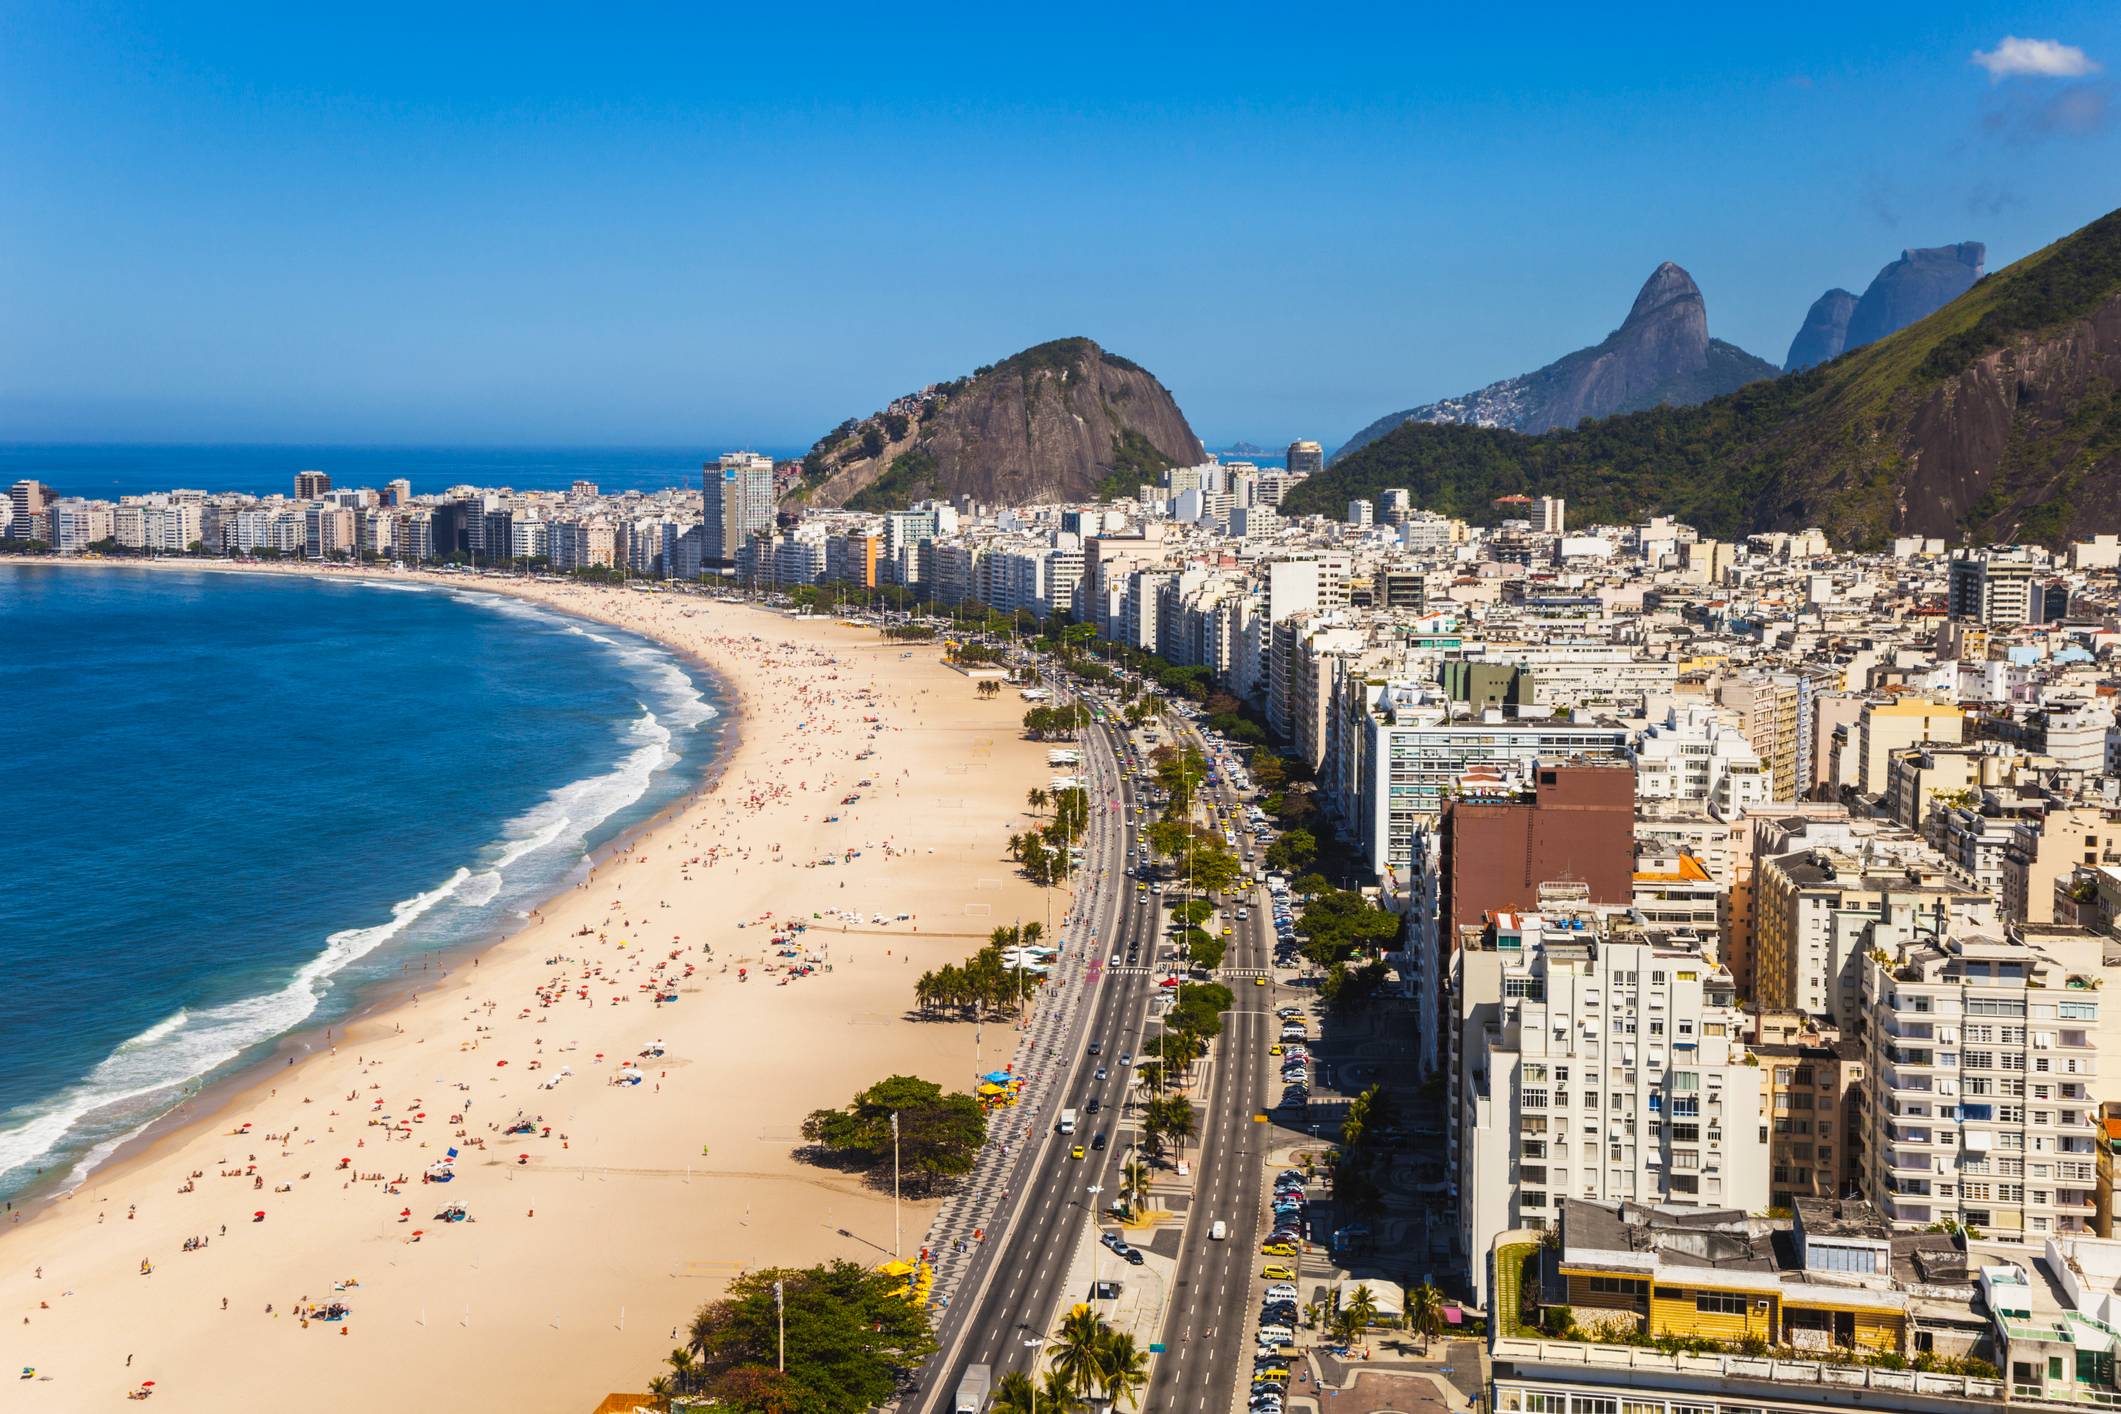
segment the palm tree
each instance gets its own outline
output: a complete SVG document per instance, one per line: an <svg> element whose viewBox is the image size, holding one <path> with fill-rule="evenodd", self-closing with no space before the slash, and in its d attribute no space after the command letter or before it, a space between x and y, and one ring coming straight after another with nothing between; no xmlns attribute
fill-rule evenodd
<svg viewBox="0 0 2121 1414"><path fill-rule="evenodd" d="M658 1375L649 1380L647 1392L657 1401L667 1407L674 1390L670 1377Z"/></svg>
<svg viewBox="0 0 2121 1414"><path fill-rule="evenodd" d="M1443 1301L1440 1291L1431 1282L1425 1281L1407 1291L1406 1320L1408 1327L1421 1336L1423 1353L1427 1352L1431 1340L1442 1332L1444 1324Z"/></svg>
<svg viewBox="0 0 2121 1414"><path fill-rule="evenodd" d="M1076 1414L1085 1407L1085 1402L1070 1386L1064 1373L1059 1368L1051 1368L1046 1373L1039 1390L1039 1402L1041 1409L1056 1414Z"/></svg>
<svg viewBox="0 0 2121 1414"><path fill-rule="evenodd" d="M1128 1203L1131 1211L1139 1212L1147 1196L1151 1175L1147 1164L1139 1159L1128 1159L1121 1169L1121 1193Z"/></svg>
<svg viewBox="0 0 2121 1414"><path fill-rule="evenodd" d="M699 1382L699 1371L692 1351L688 1347L681 1346L671 1351L668 1361L678 1393L693 1393Z"/></svg>
<svg viewBox="0 0 2121 1414"><path fill-rule="evenodd" d="M695 1313L685 1333L686 1347L700 1357L706 1357L710 1340L720 1332L714 1306L702 1306Z"/></svg>
<svg viewBox="0 0 2121 1414"><path fill-rule="evenodd" d="M1037 1389L1030 1376L1020 1371L1013 1371L1004 1375L994 1391L990 1408L997 1414L1032 1414L1037 1395Z"/></svg>
<svg viewBox="0 0 2121 1414"><path fill-rule="evenodd" d="M1033 812L1042 811L1048 802L1048 793L1044 788L1034 787L1027 792L1027 802Z"/></svg>
<svg viewBox="0 0 2121 1414"><path fill-rule="evenodd" d="M1113 1333L1105 1340L1100 1380L1105 1397L1116 1409L1138 1405L1139 1392L1148 1382L1148 1354L1139 1348L1132 1334Z"/></svg>
<svg viewBox="0 0 2121 1414"><path fill-rule="evenodd" d="M1190 1102L1179 1096L1164 1096L1149 1101L1143 1108L1144 1133L1158 1149L1168 1140L1181 1149L1194 1132L1194 1116Z"/></svg>
<svg viewBox="0 0 2121 1414"><path fill-rule="evenodd" d="M1065 1316L1054 1338L1051 1358L1054 1370L1064 1377L1067 1387L1078 1396L1087 1395L1100 1381L1103 1368L1103 1354L1110 1327L1088 1306L1078 1305Z"/></svg>
<svg viewBox="0 0 2121 1414"><path fill-rule="evenodd" d="M1359 1284L1344 1303L1344 1309L1351 1323L1357 1331L1365 1330L1371 1325L1378 1313L1378 1307L1374 1296L1366 1284Z"/></svg>

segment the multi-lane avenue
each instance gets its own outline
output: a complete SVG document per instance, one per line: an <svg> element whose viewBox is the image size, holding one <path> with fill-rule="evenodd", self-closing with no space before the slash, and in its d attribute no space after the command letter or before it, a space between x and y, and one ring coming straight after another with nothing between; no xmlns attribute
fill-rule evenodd
<svg viewBox="0 0 2121 1414"><path fill-rule="evenodd" d="M1010 1114L1007 1121L1022 1147L1004 1182L1008 1190L992 1228L938 1320L939 1348L904 1408L916 1414L947 1410L968 1366L987 1364L996 1383L1011 1370L1036 1371L1039 1341L1051 1334L1065 1303L1088 1295L1066 1290L1074 1258L1095 1217L1120 1191L1120 1170L1139 1134L1130 1110L1133 1058L1152 1029L1165 910L1140 903L1127 872L1135 830L1148 816L1141 795L1121 763L1127 745L1119 726L1098 721L1083 732L1085 774L1094 808L1082 885L1062 964L1088 992L1076 1008L1075 1027L1028 1064L1066 1076L1034 1114ZM1165 1322L1143 1409L1229 1409L1243 1356L1263 1170L1254 1116L1266 1091L1274 987L1253 985L1252 976L1268 974L1270 950L1260 907L1247 922L1235 922L1223 977L1237 998L1195 1088L1198 1138L1185 1152L1195 1178L1167 1300ZM1074 1135L1055 1130L1062 1106L1079 1113ZM1214 794L1227 812L1242 811L1226 780ZM1219 1219L1228 1226L1225 1240L1211 1240L1208 1228Z"/></svg>
<svg viewBox="0 0 2121 1414"><path fill-rule="evenodd" d="M1043 1109L1023 1119L1030 1126L1020 1158L1010 1171L1003 1213L938 1325L939 1346L908 1409L946 1409L968 1365L989 1364L997 1381L1010 1370L1032 1370L1038 1351L1026 1342L1048 1335L1074 1255L1092 1211L1115 1197L1132 1126L1123 1116L1132 1070L1119 1059L1138 1050L1154 986L1149 965L1110 965L1138 946L1143 960L1156 958L1158 910L1138 907L1126 885L1126 851L1138 795L1119 765L1120 732L1102 723L1084 732L1085 762L1094 813L1077 916L1062 961L1092 993L1079 1009L1076 1030L1034 1064L1061 1069L1069 1078ZM1081 1116L1075 1135L1058 1135L1055 1126L1062 1106L1076 1108ZM1109 1136L1104 1151L1087 1147L1100 1129ZM1099 1041L1100 1056L1086 1054L1091 1040ZM1070 1157L1076 1144L1085 1146L1085 1159Z"/></svg>

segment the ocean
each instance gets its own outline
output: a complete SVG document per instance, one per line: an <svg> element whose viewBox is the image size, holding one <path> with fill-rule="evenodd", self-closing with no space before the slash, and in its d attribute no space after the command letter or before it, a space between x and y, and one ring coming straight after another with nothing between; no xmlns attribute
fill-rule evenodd
<svg viewBox="0 0 2121 1414"><path fill-rule="evenodd" d="M584 869L588 854L699 785L711 771L727 725L715 681L648 640L495 596L420 586L221 573L0 564L0 859L0 1195L66 1183L205 1082L265 1056L286 1033L348 1015L372 991L508 929Z"/></svg>
<svg viewBox="0 0 2121 1414"><path fill-rule="evenodd" d="M728 450L751 450L782 458L799 457L804 449L762 445L697 447L410 447L327 445L56 444L0 443L0 489L26 477L48 483L60 494L104 499L180 488L219 492L291 494L297 470L324 470L338 486L379 488L400 476L410 480L414 494L435 494L457 485L565 492L577 478L592 481L608 492L699 487L702 464Z"/></svg>

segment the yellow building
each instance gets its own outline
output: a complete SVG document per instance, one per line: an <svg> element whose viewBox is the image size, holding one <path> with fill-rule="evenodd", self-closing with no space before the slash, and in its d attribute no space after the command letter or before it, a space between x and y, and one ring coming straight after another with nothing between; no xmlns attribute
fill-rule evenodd
<svg viewBox="0 0 2121 1414"><path fill-rule="evenodd" d="M1669 1210L1570 1199L1563 1207L1559 1249L1544 1253L1542 1305L1566 1305L1577 1330L1593 1336L1699 1339L1823 1352L1905 1353L1909 1299L1891 1277L1890 1227L1870 1204L1799 1198L1787 1245L1775 1243L1772 1227L1743 1213Z"/></svg>

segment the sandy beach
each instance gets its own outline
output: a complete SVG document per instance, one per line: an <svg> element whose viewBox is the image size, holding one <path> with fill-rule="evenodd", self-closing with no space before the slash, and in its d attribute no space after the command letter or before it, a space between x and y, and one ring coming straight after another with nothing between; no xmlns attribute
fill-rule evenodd
<svg viewBox="0 0 2121 1414"><path fill-rule="evenodd" d="M66 1199L0 1230L0 1302L11 1409L65 1411L121 1407L148 1380L154 1408L362 1410L438 1402L474 1407L588 1412L608 1391L644 1389L692 1311L744 1268L891 1256L893 1203L854 1178L797 1162L801 1118L890 1073L915 1073L960 1089L1014 1046L1008 1025L988 1027L977 1059L973 1026L908 1019L919 972L970 954L997 923L1046 918L1049 900L1014 875L1003 846L1027 822L1025 792L1049 778L1042 747L1020 740L1017 694L986 701L933 648L884 643L874 631L678 596L577 585L452 583L499 590L657 639L712 666L740 704L736 744L715 785L645 832L504 941L248 1083L225 1102L107 1166ZM813 973L787 982L774 924L794 920ZM904 1249L917 1252L934 1204L904 1205ZM345 1320L303 1320L301 1311L337 1301ZM451 1182L422 1181L455 1148ZM437 1221L454 1204L471 1220Z"/></svg>

